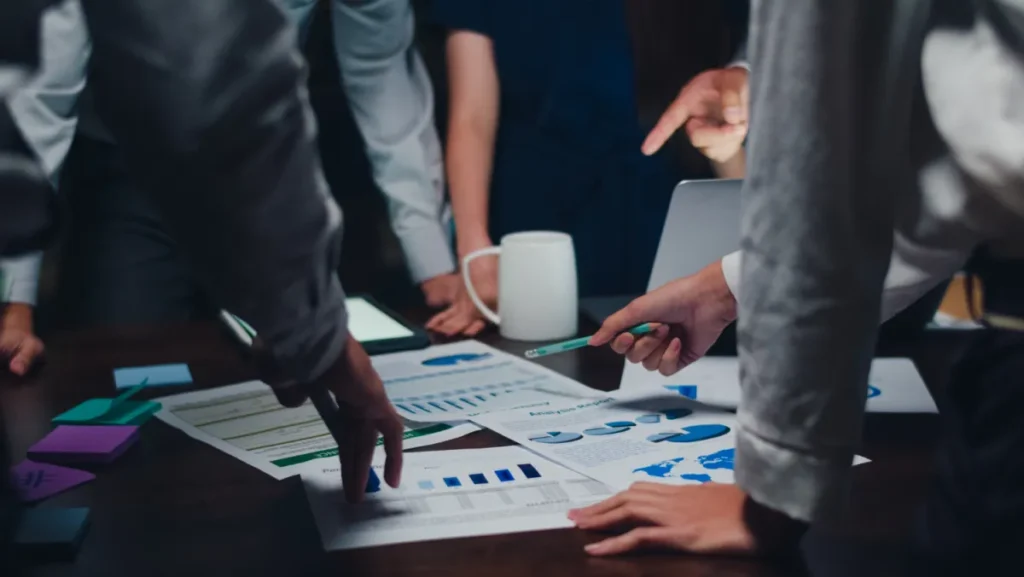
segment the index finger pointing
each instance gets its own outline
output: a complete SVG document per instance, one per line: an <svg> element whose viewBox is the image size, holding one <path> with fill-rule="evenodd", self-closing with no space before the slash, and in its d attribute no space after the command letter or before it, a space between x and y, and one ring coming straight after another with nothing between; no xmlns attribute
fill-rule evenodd
<svg viewBox="0 0 1024 577"><path fill-rule="evenodd" d="M402 447L404 432L404 428L399 417L392 410L393 416L381 420L380 427L386 456L384 474L386 483L392 487L398 487L400 483L403 457Z"/></svg>
<svg viewBox="0 0 1024 577"><path fill-rule="evenodd" d="M673 101L662 115L657 123L646 138L641 148L642 152L646 155L651 155L658 151L665 143L692 115L691 107L685 86L677 98Z"/></svg>

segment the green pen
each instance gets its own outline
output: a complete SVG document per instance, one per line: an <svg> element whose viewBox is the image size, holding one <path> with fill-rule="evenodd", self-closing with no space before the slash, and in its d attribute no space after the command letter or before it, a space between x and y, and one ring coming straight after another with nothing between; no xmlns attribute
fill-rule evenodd
<svg viewBox="0 0 1024 577"><path fill-rule="evenodd" d="M589 345L590 337L583 337L549 345L544 347L533 349L525 352L525 358L536 358L583 348ZM645 323L626 331L635 336L640 336L654 331L656 327L652 327L650 323Z"/></svg>

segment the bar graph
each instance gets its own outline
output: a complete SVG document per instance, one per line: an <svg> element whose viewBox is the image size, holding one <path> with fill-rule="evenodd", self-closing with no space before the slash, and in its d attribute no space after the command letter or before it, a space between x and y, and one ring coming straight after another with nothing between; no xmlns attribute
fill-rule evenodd
<svg viewBox="0 0 1024 577"><path fill-rule="evenodd" d="M460 489L466 487L521 482L544 477L537 467L529 463L523 463L512 467L496 469L492 471L461 473L449 472L434 479L422 479L417 481L416 486L420 491L434 491L439 488Z"/></svg>
<svg viewBox="0 0 1024 577"><path fill-rule="evenodd" d="M519 464L518 467L528 479L539 478L542 476L535 467L531 464Z"/></svg>
<svg viewBox="0 0 1024 577"><path fill-rule="evenodd" d="M442 415L446 413L471 413L487 409L488 404L505 396L545 381L548 377L541 375L535 375L505 382L486 384L463 389L436 392L431 394L390 398L394 405L404 416L414 420L418 417Z"/></svg>

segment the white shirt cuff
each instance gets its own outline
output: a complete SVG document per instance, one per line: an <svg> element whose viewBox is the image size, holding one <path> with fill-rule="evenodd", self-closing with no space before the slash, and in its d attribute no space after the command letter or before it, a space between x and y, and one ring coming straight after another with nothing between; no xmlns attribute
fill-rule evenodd
<svg viewBox="0 0 1024 577"><path fill-rule="evenodd" d="M741 251L735 251L722 258L721 263L723 274L727 285L734 298L739 302L741 284L740 280L741 276Z"/></svg>
<svg viewBox="0 0 1024 577"><path fill-rule="evenodd" d="M750 72L750 63L746 60L734 60L727 65L726 68L742 68L749 72Z"/></svg>
<svg viewBox="0 0 1024 577"><path fill-rule="evenodd" d="M0 301L5 302L30 304L35 306L37 299L38 283L43 255L42 251L13 259L5 259L0 262L0 291Z"/></svg>
<svg viewBox="0 0 1024 577"><path fill-rule="evenodd" d="M455 272L455 263L449 238L440 222L413 228L407 228L396 232L406 258L412 280L417 284L440 275Z"/></svg>

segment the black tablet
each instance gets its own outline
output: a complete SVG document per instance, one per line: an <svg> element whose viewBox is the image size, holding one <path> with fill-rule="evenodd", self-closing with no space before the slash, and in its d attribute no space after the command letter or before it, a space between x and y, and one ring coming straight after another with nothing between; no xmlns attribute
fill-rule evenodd
<svg viewBox="0 0 1024 577"><path fill-rule="evenodd" d="M348 327L351 335L359 341L370 355L426 348L431 344L425 330L414 326L392 311L368 296L360 295L348 297L346 303L348 314Z"/></svg>
<svg viewBox="0 0 1024 577"><path fill-rule="evenodd" d="M359 341L370 355L426 348L430 345L429 337L424 330L410 324L401 317L367 295L359 295L346 298L346 306L348 313L348 328L351 335ZM221 319L237 339L247 346L251 345L256 332L247 322L226 311L221 311L220 315Z"/></svg>

